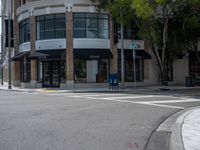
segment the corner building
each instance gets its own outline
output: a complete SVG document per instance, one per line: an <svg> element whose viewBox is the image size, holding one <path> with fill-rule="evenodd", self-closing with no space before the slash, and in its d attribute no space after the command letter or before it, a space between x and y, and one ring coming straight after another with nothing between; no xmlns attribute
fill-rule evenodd
<svg viewBox="0 0 200 150"><path fill-rule="evenodd" d="M114 42L115 38L115 33L119 33L119 28L115 26L109 13L98 9L97 4L89 0L14 0L14 36L16 37L15 42L15 52L13 58L14 74L13 83L15 86L28 87L51 87L70 88L89 85L95 86L97 85L102 86L107 85L108 79L110 73L120 73L121 69L121 58L120 53L121 45L121 41L117 44ZM151 57L145 49L144 42L135 36L137 31L136 29L127 27L124 32L124 55L125 61L124 65L125 71L125 79L126 85L132 85L134 81L133 60L133 52L130 47L133 42L137 44L138 48L136 51L136 80L140 85L147 84L154 84L158 83L157 70Z"/></svg>

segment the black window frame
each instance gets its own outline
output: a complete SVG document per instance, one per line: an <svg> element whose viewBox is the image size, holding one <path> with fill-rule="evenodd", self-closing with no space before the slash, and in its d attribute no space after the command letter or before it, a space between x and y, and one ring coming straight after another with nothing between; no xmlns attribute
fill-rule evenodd
<svg viewBox="0 0 200 150"><path fill-rule="evenodd" d="M28 42L30 42L30 19L28 19L30 18L26 19L20 22L19 25L19 43L22 44ZM22 33L23 30L23 35Z"/></svg>
<svg viewBox="0 0 200 150"><path fill-rule="evenodd" d="M142 40L142 37L141 37L139 29L135 21L133 20L131 21L130 22L130 23L125 25L123 28L124 34L123 32L124 38L124 39L133 40ZM118 32L113 34L117 35L118 39L122 38L121 37L121 28L119 23L115 22L114 21L115 27L118 29L114 30L114 32Z"/></svg>
<svg viewBox="0 0 200 150"><path fill-rule="evenodd" d="M136 82L144 82L144 59L135 59L136 71L135 69L136 73ZM127 70L126 62L127 63L129 63L129 60L132 64L132 68L133 66L133 59L125 59L124 70L125 73L124 78L125 82L133 82L135 81L134 76L134 70ZM118 69L119 79L121 82L121 60L122 59L118 58ZM129 79L127 78L131 76L127 76L128 74L128 73L132 73L132 79ZM141 68L140 68L139 64L140 66L140 61L141 63Z"/></svg>
<svg viewBox="0 0 200 150"><path fill-rule="evenodd" d="M86 12L88 13L82 12L83 13L79 12L75 12L77 13L73 13L73 21L74 19L73 26L73 37L76 38L92 38L90 37L88 37L87 34L87 19L96 19L97 27L96 26L97 32L97 36L95 37L91 37L97 39L109 39L110 37L110 23L109 19L110 21L109 17L110 18L109 14L103 13L90 13ZM75 20L77 19L83 19L85 23L84 28L84 33L85 31L84 35L86 36L82 37L76 37L75 34L75 30L79 28L75 28ZM108 34L109 35L105 38L100 37L100 29L99 31L100 20L107 20L108 22L108 29L105 29L109 32L107 32ZM102 17L103 16L105 17Z"/></svg>
<svg viewBox="0 0 200 150"><path fill-rule="evenodd" d="M27 56L25 56L21 58L20 63L20 82L25 83L29 83L31 79L31 65L30 58L29 60Z"/></svg>
<svg viewBox="0 0 200 150"><path fill-rule="evenodd" d="M36 19L36 40L43 40L58 39L62 39L66 38L66 18L65 13L56 13L58 14L53 14L45 15L37 16ZM52 27L53 34L52 38L50 38L46 37L47 31L45 25L47 21L52 21L53 23L53 29ZM56 20L61 20L62 18L65 24L63 29L60 29L56 28ZM43 28L44 26L43 33L43 37L40 36L39 38L38 33L39 31L41 34L41 31L42 30L38 31L38 22L41 22L39 21L43 22ZM57 36L57 32L55 31L58 31L59 29L60 31L63 30L64 36L61 37ZM47 18L50 17L51 17L52 15L52 18ZM58 16L61 15L60 17Z"/></svg>

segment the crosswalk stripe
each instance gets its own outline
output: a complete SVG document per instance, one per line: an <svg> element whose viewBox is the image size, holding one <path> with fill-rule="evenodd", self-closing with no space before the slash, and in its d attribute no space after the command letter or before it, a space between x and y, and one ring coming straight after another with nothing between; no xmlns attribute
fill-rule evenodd
<svg viewBox="0 0 200 150"><path fill-rule="evenodd" d="M116 99L117 100L111 99L102 99L100 100L107 101L119 102L126 103L139 104L148 105L160 107L171 108L180 109L184 109L184 107L175 106L167 105L158 104L149 102L142 102L144 101L140 102L132 101L128 100ZM99 99L101 98L93 97L86 97L89 99Z"/></svg>
<svg viewBox="0 0 200 150"><path fill-rule="evenodd" d="M135 99L138 98L136 99L141 98L148 98L157 97L161 97L163 96L151 95L145 95L141 96L142 95L138 96L130 96L120 97L116 97L102 98L103 99L114 99L112 100L121 99Z"/></svg>
<svg viewBox="0 0 200 150"><path fill-rule="evenodd" d="M185 109L185 107L174 106L170 105L165 105L153 103L147 103L135 102L135 103L139 104L143 104L148 105L161 107L170 108L181 109Z"/></svg>
<svg viewBox="0 0 200 150"><path fill-rule="evenodd" d="M143 105L147 105L151 106L169 108L180 109L184 109L184 107L168 105L168 104L173 103L183 103L196 102L200 102L200 99L194 99L174 96L172 95L142 95L136 94L132 95L128 94L121 93L123 94L117 93L66 93L62 93L63 95L66 94L66 96L70 97L79 98L84 98L98 100L109 101L126 103L139 104ZM158 98L166 98L162 100L158 100ZM152 98L156 98L157 99L152 99ZM57 95L57 94L58 93L54 94ZM166 99L169 98L171 99ZM60 96L60 93L59 94ZM142 99L143 98L145 99ZM149 98L151 99L148 99Z"/></svg>
<svg viewBox="0 0 200 150"><path fill-rule="evenodd" d="M183 102L184 103L191 102L195 102L200 101L199 99L184 99L180 100L169 100L155 101L143 101L139 103L147 103L156 104L154 103L158 104L157 103L161 104L166 103L178 103Z"/></svg>
<svg viewBox="0 0 200 150"><path fill-rule="evenodd" d="M83 94L84 95L80 94L82 95L74 95L69 97L86 97L84 96L88 97L87 96L91 97L92 96L96 97L103 96L111 96L116 95L114 96L119 95L119 96L122 95L126 95L124 94L85 94L87 95Z"/></svg>

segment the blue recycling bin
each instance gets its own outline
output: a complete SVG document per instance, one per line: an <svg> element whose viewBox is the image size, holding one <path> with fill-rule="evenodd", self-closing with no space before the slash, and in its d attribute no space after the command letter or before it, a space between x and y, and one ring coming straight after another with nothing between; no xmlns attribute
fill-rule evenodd
<svg viewBox="0 0 200 150"><path fill-rule="evenodd" d="M109 74L109 89L116 90L114 89L119 89L119 75L117 74Z"/></svg>

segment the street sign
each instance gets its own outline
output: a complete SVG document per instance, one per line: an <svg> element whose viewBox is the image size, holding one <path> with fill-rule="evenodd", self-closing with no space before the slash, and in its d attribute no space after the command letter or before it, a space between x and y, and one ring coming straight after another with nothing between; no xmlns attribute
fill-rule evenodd
<svg viewBox="0 0 200 150"><path fill-rule="evenodd" d="M130 45L131 50L132 49L135 49L139 47L137 44L133 43Z"/></svg>
<svg viewBox="0 0 200 150"><path fill-rule="evenodd" d="M134 86L136 89L136 65L135 64L136 54L135 50L140 47L138 44L132 43L130 46L130 47L133 51L133 63L134 77Z"/></svg>

